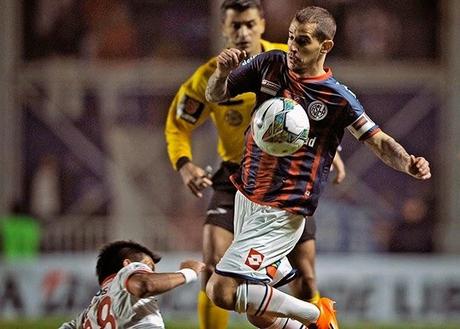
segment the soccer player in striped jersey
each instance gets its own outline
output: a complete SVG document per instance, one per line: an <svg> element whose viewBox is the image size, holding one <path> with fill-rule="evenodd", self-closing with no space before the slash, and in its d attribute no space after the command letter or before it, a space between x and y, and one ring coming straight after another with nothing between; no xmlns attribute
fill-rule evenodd
<svg viewBox="0 0 460 329"><path fill-rule="evenodd" d="M96 266L96 271L101 289L93 298L87 309L78 315L76 319L61 325L60 329L78 329L117 328L121 329L136 328L164 328L164 323L159 308L156 296L171 290L184 284L195 281L205 265L201 261L190 260L182 262L179 271L171 273L155 273L155 265L162 258L144 246L132 241L115 241L103 247L100 252Z"/></svg>
<svg viewBox="0 0 460 329"><path fill-rule="evenodd" d="M235 225L234 240L219 263L207 286L208 297L223 308L247 313L249 320L260 328L300 328L339 329L332 300L322 297L317 306L293 297L270 286L271 280L266 267L284 257L293 249L305 225L305 218L314 214L322 190L327 180L332 160L346 130L367 146L388 166L421 180L429 179L431 175L428 161L422 157L411 155L398 143L378 127L366 113L354 94L333 77L331 69L324 66L326 56L334 44L333 40L336 30L335 20L327 10L319 7L307 7L297 12L289 27L288 52L274 50L247 58L245 52L238 49L224 49L217 58L217 69L209 79L206 96L209 101L222 102L244 92L256 93L256 106L269 98L280 96L293 99L303 106L310 119L309 141L301 149L286 157L275 157L261 151L255 143L250 128L245 134L245 150L240 171L230 177L238 190L235 202Z"/></svg>
<svg viewBox="0 0 460 329"><path fill-rule="evenodd" d="M233 233L234 202L236 189L228 177L238 170L244 149L244 133L249 124L255 101L254 93L244 93L221 103L210 103L205 98L205 90L209 78L216 68L215 56L197 69L187 81L182 84L169 108L165 129L168 153L172 166L178 171L184 184L198 197L202 197L202 190L212 185L213 192L203 229L203 259L207 266L202 276L202 287L198 296L198 316L201 329L227 329L229 313L215 306L209 299L205 292L206 284L216 265L232 241ZM262 39L265 23L262 6L259 0L224 0L221 5L221 21L222 32L226 40L226 47L235 47L251 55L275 49L287 50L287 44L273 43ZM290 284L294 294L302 299L314 302L319 301L319 293L316 286L315 271L315 223L313 218L309 218L303 234L289 258L293 266L299 270L299 277ZM217 151L223 162L210 180L210 173L196 163L192 157L192 135L195 130L209 120L215 125L218 134ZM343 163L337 153L333 163L336 175L334 182L339 184L346 174Z"/></svg>

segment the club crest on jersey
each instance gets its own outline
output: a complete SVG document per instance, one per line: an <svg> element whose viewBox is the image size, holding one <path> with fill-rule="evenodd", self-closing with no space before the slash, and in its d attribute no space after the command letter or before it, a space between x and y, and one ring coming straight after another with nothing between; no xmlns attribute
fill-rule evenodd
<svg viewBox="0 0 460 329"><path fill-rule="evenodd" d="M307 113L310 119L314 120L315 121L319 121L325 118L328 112L328 108L327 107L323 102L319 101L314 101L309 104L309 105L307 109Z"/></svg>
<svg viewBox="0 0 460 329"><path fill-rule="evenodd" d="M251 248L246 259L245 264L254 270L258 270L262 264L262 263L264 259L264 255L252 248Z"/></svg>
<svg viewBox="0 0 460 329"><path fill-rule="evenodd" d="M241 113L235 110L231 109L229 109L229 110L225 112L225 116L224 117L226 122L231 126L240 126L243 121L243 117Z"/></svg>
<svg viewBox="0 0 460 329"><path fill-rule="evenodd" d="M194 125L198 120L202 113L205 105L201 102L192 98L187 95L185 95L182 100L177 107L176 113L177 117L182 119Z"/></svg>
<svg viewBox="0 0 460 329"><path fill-rule="evenodd" d="M265 93L274 96L276 96L278 92L281 88L281 86L275 83L265 79L262 80L262 81L260 90Z"/></svg>

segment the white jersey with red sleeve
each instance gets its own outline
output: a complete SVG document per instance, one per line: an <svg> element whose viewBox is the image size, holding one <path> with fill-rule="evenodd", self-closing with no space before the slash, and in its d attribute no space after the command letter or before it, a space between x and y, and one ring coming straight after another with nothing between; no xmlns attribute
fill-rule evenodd
<svg viewBox="0 0 460 329"><path fill-rule="evenodd" d="M75 320L63 324L59 329L156 329L164 329L164 323L160 313L157 299L155 296L144 298L139 298L129 293L126 287L126 283L130 276L136 273L143 272L153 273L152 269L146 264L138 262L133 262L127 266L123 267L117 274L106 279L103 283L101 289L93 298L87 309L78 316Z"/></svg>

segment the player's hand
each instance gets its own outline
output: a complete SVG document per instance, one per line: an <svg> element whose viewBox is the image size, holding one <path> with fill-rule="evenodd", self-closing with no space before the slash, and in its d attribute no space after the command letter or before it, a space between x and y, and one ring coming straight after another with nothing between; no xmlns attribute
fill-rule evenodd
<svg viewBox="0 0 460 329"><path fill-rule="evenodd" d="M185 260L187 261L183 261L180 266L180 269L189 268L193 270L198 274L203 271L204 271L205 267L205 265L203 262L194 260Z"/></svg>
<svg viewBox="0 0 460 329"><path fill-rule="evenodd" d="M409 172L410 175L418 179L425 180L429 179L431 177L430 166L429 168L429 163L425 158L421 157L415 157L414 155L410 155L410 159Z"/></svg>
<svg viewBox="0 0 460 329"><path fill-rule="evenodd" d="M239 65L241 61L245 59L247 55L246 51L233 48L229 48L223 50L217 57L217 67L216 72L217 76L221 78L226 77L229 75L231 71Z"/></svg>
<svg viewBox="0 0 460 329"><path fill-rule="evenodd" d="M212 186L212 182L210 178L210 173L201 168L202 167L197 166L190 161L183 165L179 171L183 182L191 191L194 195L200 198L203 196L201 191L206 188Z"/></svg>
<svg viewBox="0 0 460 329"><path fill-rule="evenodd" d="M338 153L336 153L332 164L331 171L335 171L335 176L333 182L335 184L339 184L344 180L346 176L346 172L344 163Z"/></svg>

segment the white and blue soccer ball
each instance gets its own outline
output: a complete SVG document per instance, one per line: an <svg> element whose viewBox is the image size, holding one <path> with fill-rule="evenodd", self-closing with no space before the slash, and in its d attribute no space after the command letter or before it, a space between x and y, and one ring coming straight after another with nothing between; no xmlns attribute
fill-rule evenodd
<svg viewBox="0 0 460 329"><path fill-rule="evenodd" d="M263 151L271 155L280 157L292 154L301 148L307 142L310 126L308 116L304 108L294 100L281 97L276 97L263 102L255 111L252 118L251 125L252 132L256 145Z"/></svg>

